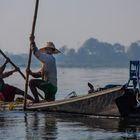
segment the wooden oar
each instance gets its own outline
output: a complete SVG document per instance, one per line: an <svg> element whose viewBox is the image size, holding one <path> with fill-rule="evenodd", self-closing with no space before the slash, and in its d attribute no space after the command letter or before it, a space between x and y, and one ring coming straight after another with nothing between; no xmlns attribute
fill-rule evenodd
<svg viewBox="0 0 140 140"><path fill-rule="evenodd" d="M27 69L26 74L26 81L25 86L24 101L24 110L26 110L26 103L28 88L29 74L27 71L30 70L31 60L32 54L31 45L32 45L30 42L30 46L29 55L27 68L26 71ZM37 16L38 10L39 0L36 0L35 9L34 14L32 27L31 36L34 37L35 28Z"/></svg>
<svg viewBox="0 0 140 140"><path fill-rule="evenodd" d="M15 64L11 61L9 57L8 58L0 48L0 53L6 58L4 59L8 59L10 64L16 69L17 69L17 70L21 75L24 79L26 79L25 76Z"/></svg>

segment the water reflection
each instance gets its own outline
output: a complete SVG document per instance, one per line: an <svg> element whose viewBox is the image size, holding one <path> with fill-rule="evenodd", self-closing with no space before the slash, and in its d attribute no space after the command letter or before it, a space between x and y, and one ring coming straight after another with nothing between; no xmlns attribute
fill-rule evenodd
<svg viewBox="0 0 140 140"><path fill-rule="evenodd" d="M93 116L88 116L70 115L58 115L59 119L60 119L59 122L67 122L67 128L69 123L69 126L71 121L73 126L75 125L75 124L81 127L80 128L86 127L88 129L80 129L80 131L79 133L85 132L85 139L92 140L92 139L99 140L135 140L139 140L140 138L140 120L138 119L128 119L112 118ZM87 130L89 135L86 134ZM84 140L84 135L83 138ZM80 137L80 134L79 135Z"/></svg>
<svg viewBox="0 0 140 140"><path fill-rule="evenodd" d="M136 140L140 139L140 120L136 119L123 120L119 118L109 118L93 116L86 116L67 114L59 114L43 112L0 112L0 139L9 140L7 139L13 140L18 139L23 140L27 139L28 140L32 139L33 140L87 140L129 140Z"/></svg>
<svg viewBox="0 0 140 140"><path fill-rule="evenodd" d="M25 113L25 119L26 135L26 139L28 140L32 139L49 140L55 140L57 135L56 118L53 116L46 113L40 113L37 112L33 113Z"/></svg>
<svg viewBox="0 0 140 140"><path fill-rule="evenodd" d="M140 120L138 119L122 119L124 120L120 120L119 125L119 132L124 132L125 133L123 137L125 140L130 140L131 139L136 140L140 139L140 133L139 135L140 129Z"/></svg>

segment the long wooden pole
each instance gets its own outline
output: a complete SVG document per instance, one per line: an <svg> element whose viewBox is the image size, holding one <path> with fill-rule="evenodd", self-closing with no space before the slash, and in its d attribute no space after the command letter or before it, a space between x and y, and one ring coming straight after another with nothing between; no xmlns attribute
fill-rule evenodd
<svg viewBox="0 0 140 140"><path fill-rule="evenodd" d="M17 69L17 70L21 75L24 79L26 79L25 76L17 66L11 61L9 57L6 56L4 52L0 49L0 53L4 56L2 57L5 57L5 59L8 59L10 64L15 68Z"/></svg>
<svg viewBox="0 0 140 140"><path fill-rule="evenodd" d="M33 20L33 21L32 27L31 36L34 36L36 22L38 10L39 0L36 0L35 9ZM30 73L26 72L26 81L25 86L24 101L24 110L26 110L26 103L28 88L29 74ZM26 68L27 72L30 68L31 62L32 53L31 46L32 45L30 42L30 46L29 55L27 69Z"/></svg>

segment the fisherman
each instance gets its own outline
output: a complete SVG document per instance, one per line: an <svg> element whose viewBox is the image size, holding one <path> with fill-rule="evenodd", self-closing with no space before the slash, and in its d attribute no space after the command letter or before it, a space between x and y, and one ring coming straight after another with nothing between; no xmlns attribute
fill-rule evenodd
<svg viewBox="0 0 140 140"><path fill-rule="evenodd" d="M14 101L15 96L16 94L19 95L24 96L24 91L21 90L16 87L13 86L6 83L5 83L3 79L8 77L14 73L18 71L19 68L6 72L4 72L6 66L9 61L9 59L7 59L4 64L0 67L0 99L1 101L10 102ZM28 99L33 101L33 98L29 95L27 95L27 97Z"/></svg>
<svg viewBox="0 0 140 140"><path fill-rule="evenodd" d="M45 100L48 101L54 101L55 99L55 95L57 91L57 74L56 61L54 56L52 55L55 54L60 53L60 51L56 49L54 44L52 43L54 42L47 42L46 46L40 49L38 49L34 40L34 38L32 35L30 38L31 44L31 48L35 56L42 64L42 69L38 72L32 72L31 70L27 70L28 73L36 79L30 79L29 84L30 88L34 96L35 100L35 102L39 102L39 94L37 90L37 88L41 90L45 93ZM36 78L42 77L42 79L38 79Z"/></svg>

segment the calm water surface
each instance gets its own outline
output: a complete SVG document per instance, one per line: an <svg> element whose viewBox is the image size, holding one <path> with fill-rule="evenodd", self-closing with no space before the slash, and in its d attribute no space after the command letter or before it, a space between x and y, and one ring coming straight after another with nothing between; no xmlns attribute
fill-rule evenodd
<svg viewBox="0 0 140 140"><path fill-rule="evenodd" d="M0 139L7 140L23 139L23 140L27 139L40 140L123 140L132 139L136 140L140 139L140 120L120 120L120 118L106 118L94 116L81 116L69 114L51 114L44 112L13 112L0 112ZM65 98L70 92L75 91L78 95L87 94L88 89L87 82L93 83L96 88L105 86L107 84L124 84L128 79L128 68L97 68L91 69L85 68L87 69L81 68L58 68L58 85L59 89L56 98L59 99ZM24 81L19 74L16 74L10 78L6 79L6 82L13 84L24 90Z"/></svg>

